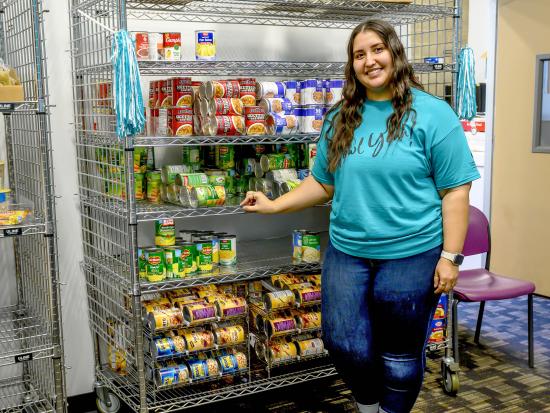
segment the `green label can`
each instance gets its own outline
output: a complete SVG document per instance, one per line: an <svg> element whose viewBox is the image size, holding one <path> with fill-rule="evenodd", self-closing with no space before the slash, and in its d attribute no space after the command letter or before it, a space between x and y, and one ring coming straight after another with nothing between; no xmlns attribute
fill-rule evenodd
<svg viewBox="0 0 550 413"><path fill-rule="evenodd" d="M181 249L175 245L171 247L165 247L164 250L165 256L166 274L166 278L169 279L175 278L179 278L179 258L181 255Z"/></svg>
<svg viewBox="0 0 550 413"><path fill-rule="evenodd" d="M147 184L147 200L152 203L161 203L161 171L156 170L147 172L146 176Z"/></svg>
<svg viewBox="0 0 550 413"><path fill-rule="evenodd" d="M199 147L195 146L184 146L183 149L182 163L186 165L195 164L201 163L200 162L200 151Z"/></svg>
<svg viewBox="0 0 550 413"><path fill-rule="evenodd" d="M209 272L213 271L212 254L213 246L211 240L200 240L196 242L197 256L197 263L198 271L202 273Z"/></svg>
<svg viewBox="0 0 550 413"><path fill-rule="evenodd" d="M213 186L225 186L226 180L226 176L223 174L213 174L215 173L209 174L207 172L208 179L208 183ZM220 171L218 172L222 172L224 171Z"/></svg>
<svg viewBox="0 0 550 413"><path fill-rule="evenodd" d="M190 203L192 207L211 207L219 205L223 205L225 202L225 188L222 186L201 185L192 188L190 196Z"/></svg>
<svg viewBox="0 0 550 413"><path fill-rule="evenodd" d="M235 167L235 153L234 146L230 145L221 145L216 147L216 164L218 168L223 169L231 169Z"/></svg>
<svg viewBox="0 0 550 413"><path fill-rule="evenodd" d="M163 219L155 221L155 244L160 247L171 246L175 245L175 225L173 219Z"/></svg>
<svg viewBox="0 0 550 413"><path fill-rule="evenodd" d="M135 173L134 175L135 187L135 199L138 200L146 200L145 175L142 173Z"/></svg>
<svg viewBox="0 0 550 413"><path fill-rule="evenodd" d="M197 249L195 244L186 242L180 245L181 249L181 255L178 270L182 276L185 275L185 276L197 273L198 269L197 262Z"/></svg>
<svg viewBox="0 0 550 413"><path fill-rule="evenodd" d="M149 282L156 282L164 280L166 278L165 257L164 250L160 248L150 248L145 251L146 263L146 277Z"/></svg>
<svg viewBox="0 0 550 413"><path fill-rule="evenodd" d="M208 184L208 178L206 174L202 173L178 173L175 178L175 184L179 186L195 186L204 185Z"/></svg>
<svg viewBox="0 0 550 413"><path fill-rule="evenodd" d="M144 173L147 171L148 149L145 147L135 147L134 150L134 172L137 173Z"/></svg>
<svg viewBox="0 0 550 413"><path fill-rule="evenodd" d="M145 252L144 248L138 248L138 263L139 277L143 279L147 279L147 261L145 256Z"/></svg>
<svg viewBox="0 0 550 413"><path fill-rule="evenodd" d="M219 264L225 266L231 266L237 264L237 260L236 237L233 235L227 235L219 238Z"/></svg>
<svg viewBox="0 0 550 413"><path fill-rule="evenodd" d="M302 261L309 263L320 263L320 236L318 232L307 232L303 235L302 242Z"/></svg>

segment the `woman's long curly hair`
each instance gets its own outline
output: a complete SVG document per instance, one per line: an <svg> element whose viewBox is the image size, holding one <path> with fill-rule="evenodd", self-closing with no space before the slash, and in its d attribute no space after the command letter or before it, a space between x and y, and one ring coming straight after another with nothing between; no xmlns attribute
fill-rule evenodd
<svg viewBox="0 0 550 413"><path fill-rule="evenodd" d="M404 134L406 124L411 112L415 112L412 107L412 97L411 86L421 89L424 88L414 75L413 69L406 56L404 47L393 27L387 22L373 19L361 23L352 31L347 48L348 59L345 68L346 85L343 90L343 98L329 113L335 110L340 110L333 118L329 129L334 130L334 136L329 140L328 153L328 170L333 173L339 166L343 158L347 155L352 142L355 129L362 123L362 107L367 98L367 89L357 80L353 66L354 61L353 44L357 34L367 31L372 31L376 33L391 53L394 69L389 85L392 91L392 104L394 111L387 121L387 140L390 144L394 139L401 139Z"/></svg>

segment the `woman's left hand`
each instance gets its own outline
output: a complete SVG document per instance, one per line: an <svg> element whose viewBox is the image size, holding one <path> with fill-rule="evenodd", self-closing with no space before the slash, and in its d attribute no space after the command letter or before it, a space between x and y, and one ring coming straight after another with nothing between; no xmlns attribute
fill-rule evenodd
<svg viewBox="0 0 550 413"><path fill-rule="evenodd" d="M448 260L444 258L440 258L436 267L434 277L434 282L435 294L446 293L450 291L456 284L458 276L459 271L459 267L455 265Z"/></svg>

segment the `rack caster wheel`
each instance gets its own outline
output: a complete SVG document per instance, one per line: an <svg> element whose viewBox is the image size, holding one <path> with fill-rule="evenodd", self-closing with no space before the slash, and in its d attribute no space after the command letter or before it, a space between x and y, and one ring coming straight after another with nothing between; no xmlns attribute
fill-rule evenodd
<svg viewBox="0 0 550 413"><path fill-rule="evenodd" d="M111 392L107 392L107 400L103 400L98 396L96 399L96 404L97 408L100 413L117 413L121 407L119 398Z"/></svg>
<svg viewBox="0 0 550 413"><path fill-rule="evenodd" d="M444 362L441 362L441 373L443 381L444 387L445 392L450 395L456 395L458 391L460 386L458 372Z"/></svg>

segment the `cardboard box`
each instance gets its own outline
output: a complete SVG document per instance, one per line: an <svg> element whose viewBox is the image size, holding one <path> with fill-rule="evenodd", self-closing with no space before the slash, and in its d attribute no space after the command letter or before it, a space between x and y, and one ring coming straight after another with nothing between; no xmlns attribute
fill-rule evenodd
<svg viewBox="0 0 550 413"><path fill-rule="evenodd" d="M20 102L24 101L24 90L22 85L14 85L12 86L0 86L0 102Z"/></svg>

